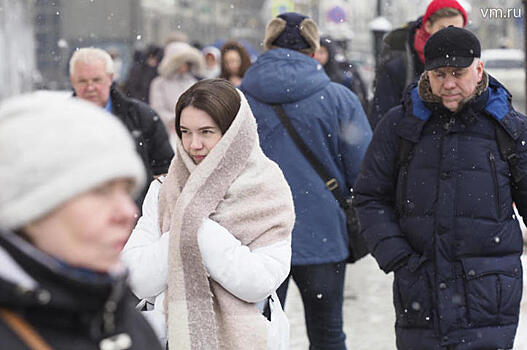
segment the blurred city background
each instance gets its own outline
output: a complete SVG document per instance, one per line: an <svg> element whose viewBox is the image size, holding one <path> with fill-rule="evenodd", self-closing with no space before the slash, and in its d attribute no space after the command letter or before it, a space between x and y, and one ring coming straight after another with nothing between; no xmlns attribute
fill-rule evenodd
<svg viewBox="0 0 527 350"><path fill-rule="evenodd" d="M95 46L107 49L118 63L117 82L124 83L134 60L134 54L153 44L163 46L167 37L174 32L186 32L190 43L198 47L213 45L219 47L227 40L233 39L244 43L254 60L261 51L265 25L271 18L282 12L295 11L309 15L317 22L322 33L332 38L341 48L338 60L355 65L367 85L371 97L376 57L381 39L386 32L422 15L430 0L401 1L389 0L240 0L224 1L206 0L0 0L0 101L9 96L37 89L72 91L68 76L68 62L74 50L80 47ZM486 69L506 85L513 95L515 107L525 113L525 3L520 0L458 0L467 11L469 19L468 28L480 37ZM347 345L357 350L392 350L395 342L393 328L394 318L391 299L391 275L386 276L379 270L372 258L368 257L348 268L344 308L345 330L348 335ZM308 346L303 317L302 304L297 290L294 286L286 308L291 324L291 350L304 349ZM527 301L525 296L522 302L522 314L515 349L527 350Z"/></svg>
<svg viewBox="0 0 527 350"><path fill-rule="evenodd" d="M76 47L97 46L108 50L119 60L118 83L124 81L132 64L134 51L143 49L150 44L162 45L170 32L179 31L187 34L191 43L199 47L214 44L220 46L225 40L234 39L243 42L254 59L261 51L265 25L269 19L282 12L295 11L309 15L318 23L322 34L330 36L342 48L340 60L356 65L371 91L375 65L375 48L385 32L416 18L424 12L430 0L406 2L391 0L238 0L226 1L204 0L26 0L0 0L0 78L3 83L0 87L0 99L25 91L37 89L70 90L67 70L68 60ZM477 34L481 41L484 49L501 49L490 53L488 68L498 70L494 74L499 76L513 93L516 107L525 111L524 42L524 6L521 0L461 0L469 15L468 28ZM492 13L493 9L509 10L506 16Z"/></svg>

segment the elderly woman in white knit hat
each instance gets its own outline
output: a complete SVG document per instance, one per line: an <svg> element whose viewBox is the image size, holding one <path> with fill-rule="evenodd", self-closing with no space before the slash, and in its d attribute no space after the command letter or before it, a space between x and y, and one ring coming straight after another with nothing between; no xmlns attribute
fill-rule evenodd
<svg viewBox="0 0 527 350"><path fill-rule="evenodd" d="M126 284L127 272L119 262L119 254L127 239L135 221L137 209L131 197L131 192L140 189L145 179L143 167L129 134L117 119L91 104L50 93L35 93L7 100L0 105L0 230L0 337L4 349L161 349L156 336L143 317L130 305L131 297Z"/></svg>
<svg viewBox="0 0 527 350"><path fill-rule="evenodd" d="M291 252L291 234L295 217L291 192L280 168L263 153L260 147L255 119L245 98L230 82L222 79L211 79L197 82L179 98L175 111L175 128L178 138L176 153L166 177L152 183L143 204L143 215L139 220L123 252L123 259L130 267L132 289L139 298L155 298L155 309L149 312L153 321L158 320L162 328L167 310L169 349L288 350L288 323L275 292L289 273ZM261 312L268 302L271 310L270 323Z"/></svg>

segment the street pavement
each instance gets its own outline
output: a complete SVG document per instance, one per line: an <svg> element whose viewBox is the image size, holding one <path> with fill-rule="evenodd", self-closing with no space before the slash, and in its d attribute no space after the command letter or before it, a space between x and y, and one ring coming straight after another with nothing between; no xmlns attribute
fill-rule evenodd
<svg viewBox="0 0 527 350"><path fill-rule="evenodd" d="M393 274L386 275L380 270L372 257L368 256L357 263L352 265L347 264L344 307L344 330L347 336L346 343L348 350L395 350L394 319L394 313L392 303L392 288ZM291 283L289 289L285 310L290 322L291 333L290 344L290 350L307 350L309 345L305 329L302 303L296 285ZM527 350L527 284L524 282L524 291L521 306L520 322L515 343L514 350ZM527 281L527 254L522 257L524 269L524 280Z"/></svg>

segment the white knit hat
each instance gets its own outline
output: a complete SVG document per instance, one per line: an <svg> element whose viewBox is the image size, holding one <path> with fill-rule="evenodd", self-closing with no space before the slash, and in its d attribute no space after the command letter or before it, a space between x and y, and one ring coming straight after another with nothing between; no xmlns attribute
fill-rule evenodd
<svg viewBox="0 0 527 350"><path fill-rule="evenodd" d="M0 193L0 226L11 229L17 229L52 211L60 205L78 195L116 178L129 178L134 180L136 193L143 186L145 179L144 167L136 151L130 134L118 119L93 104L52 92L38 92L11 98L0 104Z"/></svg>

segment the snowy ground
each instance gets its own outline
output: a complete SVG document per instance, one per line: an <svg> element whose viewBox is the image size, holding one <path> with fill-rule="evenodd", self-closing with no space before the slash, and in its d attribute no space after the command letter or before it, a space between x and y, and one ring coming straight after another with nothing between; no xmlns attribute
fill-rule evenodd
<svg viewBox="0 0 527 350"><path fill-rule="evenodd" d="M347 347L351 350L395 350L395 339L393 327L394 323L394 315L392 303L392 293L391 286L393 278L392 274L386 275L379 269L374 259L369 256L356 264L348 266L347 270L344 309L344 330L347 335ZM289 289L288 299L286 305L286 312L290 321L291 331L290 350L308 350L308 344L303 317L303 309L297 287L292 283ZM527 350L527 282L527 255L523 255L524 276L524 290L521 308L520 322L516 338L514 350Z"/></svg>

